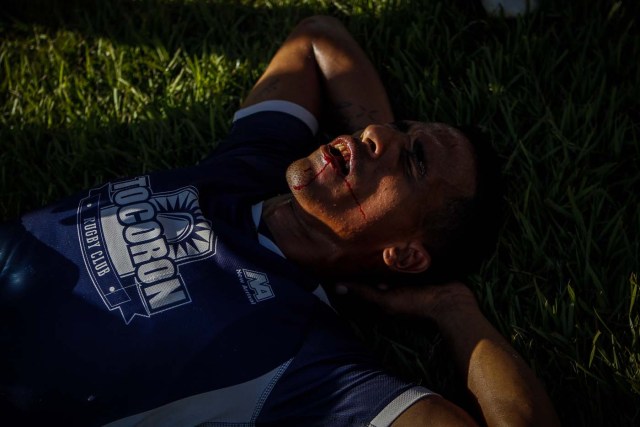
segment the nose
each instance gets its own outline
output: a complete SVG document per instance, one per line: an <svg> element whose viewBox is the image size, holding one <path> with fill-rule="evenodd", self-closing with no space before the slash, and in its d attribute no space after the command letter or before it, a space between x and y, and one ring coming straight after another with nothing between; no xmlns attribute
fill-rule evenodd
<svg viewBox="0 0 640 427"><path fill-rule="evenodd" d="M363 143L367 145L370 156L375 159L379 159L384 156L399 151L403 146L408 138L407 135L391 127L383 125L379 125L369 125L363 132L361 138Z"/></svg>

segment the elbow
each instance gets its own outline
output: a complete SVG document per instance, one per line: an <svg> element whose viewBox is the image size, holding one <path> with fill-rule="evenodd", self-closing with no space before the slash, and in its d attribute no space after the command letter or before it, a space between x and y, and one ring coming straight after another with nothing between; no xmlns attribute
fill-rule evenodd
<svg viewBox="0 0 640 427"><path fill-rule="evenodd" d="M346 30L341 21L333 17L325 15L313 15L302 20L298 23L295 29L295 32L302 32L314 37L334 34L337 32L341 32Z"/></svg>

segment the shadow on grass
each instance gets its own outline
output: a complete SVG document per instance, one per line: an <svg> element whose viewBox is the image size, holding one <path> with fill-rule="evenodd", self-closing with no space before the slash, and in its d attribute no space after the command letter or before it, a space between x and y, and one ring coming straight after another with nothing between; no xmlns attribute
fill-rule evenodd
<svg viewBox="0 0 640 427"><path fill-rule="evenodd" d="M425 38L435 26L459 27L459 17L470 24L461 35L466 44L480 45L489 35L486 26L471 25L486 16L478 2L455 0L448 8L436 3L425 5L422 1L392 2L367 9L328 1L321 5L249 5L233 0L206 1L162 0L114 0L110 1L90 0L25 0L21 2L12 2L0 9L0 31L7 40L33 37L33 26L40 26L42 31L54 33L60 29L77 33L86 39L105 38L121 45L160 47L171 55L179 50L188 54L209 53L221 54L230 59L255 60L240 55L254 47L262 47L266 40L273 42L269 50L260 49L268 59L293 26L304 17L316 14L328 14L341 19L376 62L376 57L403 48L396 42L410 23L416 23L416 11L431 10L427 22L420 21L420 31ZM370 39L386 42L385 51L369 49ZM423 55L417 60L428 65L429 58ZM421 40L421 44L428 48L428 40ZM514 23L505 21L505 25L510 26Z"/></svg>
<svg viewBox="0 0 640 427"><path fill-rule="evenodd" d="M29 30L28 25L39 25L51 31L66 30L77 32L88 38L107 38L120 44L162 46L170 52L180 49L189 53L198 53L204 50L220 53L233 58L239 50L237 44L239 40L257 43L275 37L284 37L290 28L303 17L320 13L338 16L345 21L352 17L364 25L379 23L381 18L397 26L410 18L414 5L408 4L404 6L390 8L378 17L360 13L354 14L333 3L329 3L318 10L318 6L302 5L274 5L264 6L248 5L232 0L225 0L213 2L202 1L120 0L107 1L93 0L27 0L6 5L0 15L5 21L21 23L9 30L12 37L20 36L21 31L27 37L33 35Z"/></svg>
<svg viewBox="0 0 640 427"><path fill-rule="evenodd" d="M230 0L212 3L201 1L192 2L148 0L139 1L125 0L104 1L96 0L28 0L21 3L13 2L3 10L5 19L29 25L39 25L51 31L66 30L80 33L87 38L107 38L119 44L162 46L172 53L179 48L188 52L200 52L203 48L230 55L238 50L234 44L240 34L250 34L259 39L267 31L275 32L275 28L268 28L275 19L262 19L266 14L278 15L278 22L294 22L298 17L311 13L309 8L276 8L270 10L250 7ZM25 28L17 24L18 33ZM278 28L276 34L283 33Z"/></svg>

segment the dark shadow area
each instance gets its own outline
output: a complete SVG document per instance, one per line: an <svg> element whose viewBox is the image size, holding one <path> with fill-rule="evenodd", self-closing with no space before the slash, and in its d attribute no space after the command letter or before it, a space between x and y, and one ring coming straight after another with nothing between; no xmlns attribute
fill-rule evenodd
<svg viewBox="0 0 640 427"><path fill-rule="evenodd" d="M211 2L203 1L115 0L106 2L98 0L26 0L5 5L0 12L0 29L7 40L33 36L32 25L52 34L59 30L77 32L87 39L106 38L118 44L134 46L163 47L170 55L180 50L189 54L214 52L232 59L256 61L268 59L278 45L270 46L268 50L261 48L265 58L247 58L238 53L260 45L276 36L282 41L292 26L304 17L320 13L336 16L344 22L376 63L403 48L401 42L403 34L393 33L394 29L401 28L414 19L416 9L425 7L421 0L388 5L380 15L353 13L333 3L327 3L321 11L304 4L297 6L252 6L231 0ZM494 35L488 32L489 28L478 21L487 17L477 2L456 1L453 6L460 11L459 18L454 23L447 14L439 13L432 19L450 21L437 23L454 29L460 26L460 20L469 22L460 37L461 44L455 48L465 49L470 45L478 46ZM369 40L384 41L386 49L371 50ZM416 60L422 65L429 64L429 55L417 55ZM383 33L371 29L378 26L384 27ZM424 37L430 34L430 28L424 28ZM425 40L426 52L429 43Z"/></svg>
<svg viewBox="0 0 640 427"><path fill-rule="evenodd" d="M300 17L312 13L308 7L266 9L254 8L232 1L209 3L204 1L186 2L179 1L165 2L154 0L133 1L129 0L117 0L105 2L97 0L27 0L23 2L13 2L1 12L5 21L20 23L8 30L7 37L19 37L23 31L29 33L27 25L38 25L49 31L66 30L80 33L87 38L107 38L119 44L134 45L162 46L172 53L179 48L187 52L213 51L233 56L238 50L233 41L249 37L249 42L258 43L265 32L279 34L282 30L269 27L271 20L262 19L266 14L279 16L285 29Z"/></svg>

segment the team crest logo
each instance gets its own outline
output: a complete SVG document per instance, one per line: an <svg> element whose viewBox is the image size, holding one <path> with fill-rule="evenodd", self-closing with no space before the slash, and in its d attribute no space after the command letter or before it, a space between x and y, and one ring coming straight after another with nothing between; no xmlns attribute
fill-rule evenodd
<svg viewBox="0 0 640 427"><path fill-rule="evenodd" d="M119 309L127 325L136 315L146 317L192 302L188 290L179 271L179 266L214 255L216 240L209 221L204 217L199 207L197 190L191 186L168 192L152 193L147 175L133 179L109 184L90 192L89 196L81 201L78 210L78 234L86 266L96 288L109 310Z"/></svg>

